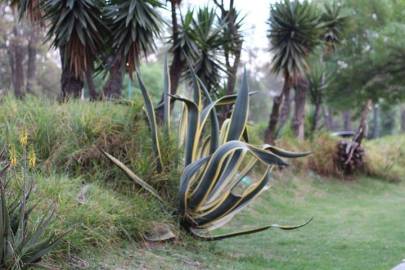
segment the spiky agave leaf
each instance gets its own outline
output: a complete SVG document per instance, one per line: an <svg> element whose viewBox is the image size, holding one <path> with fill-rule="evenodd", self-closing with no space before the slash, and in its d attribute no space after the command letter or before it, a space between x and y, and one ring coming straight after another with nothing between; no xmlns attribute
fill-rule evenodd
<svg viewBox="0 0 405 270"><path fill-rule="evenodd" d="M137 70L137 75L138 81L142 95L144 100L144 104L150 130L151 130L152 144L156 162L156 168L158 172L161 172L163 167L162 160L162 156L161 156L159 139L158 130L158 126L156 120L155 110L153 104L144 84L142 80L138 71ZM168 99L164 101L168 101ZM165 107L167 106L169 105L165 105Z"/></svg>
<svg viewBox="0 0 405 270"><path fill-rule="evenodd" d="M186 140L193 140L193 144L198 146L188 148L186 143L186 157L188 161L192 160L185 169L180 181L179 196L179 214L181 218L181 222L186 229L199 237L203 237L209 240L221 239L260 231L266 229L277 227L284 228L290 228L272 225L261 228L214 237L206 236L208 232L226 224L237 213L243 209L264 190L270 179L270 172L273 166L284 166L288 165L279 157L292 158L304 156L310 153L292 153L266 144L260 148L241 141L240 140L246 130L249 98L249 92L247 82L247 76L246 71L236 101L233 96L227 96L215 102L211 102L200 111L198 105L193 101L183 97L175 96L176 99L186 103L187 115L191 112L199 121L192 120L193 128L190 132L186 132ZM197 151L201 147L206 147L206 143L200 144L204 127L208 117L215 105L228 102L235 102L235 106L231 119L226 120L220 134L222 144L213 153L204 156L196 153L208 153L203 150ZM258 163L265 164L266 168L257 181L252 182L241 194L236 191L244 179L254 168ZM192 153L187 155L187 151ZM292 226L296 228L301 226Z"/></svg>
<svg viewBox="0 0 405 270"><path fill-rule="evenodd" d="M209 232L223 226L265 190L271 178L270 172L274 166L288 166L282 158L295 158L304 156L310 153L294 153L269 145L255 146L241 140L247 137L247 117L249 106L249 90L247 82L247 73L245 72L238 95L225 96L217 100L212 100L207 90L195 74L192 78L192 98L176 95L171 97L186 104L184 105L181 136L184 136L185 168L181 177L178 194L179 205L178 210L182 226L189 232L202 239L211 240L217 240L261 231L266 229L277 228L286 230L298 228L306 224L295 226L282 226L274 224L259 228L224 235L210 236ZM215 112L216 106L234 104L233 112L230 119L225 120L221 128L215 128L217 120ZM136 177L136 182L161 200L156 191L151 188L143 181ZM120 163L115 160L116 164L126 171L127 175L136 175ZM155 122L149 122L151 129L156 129ZM150 103L146 95L144 95L145 103ZM206 134L207 130L211 130L210 134ZM211 133L214 126L215 133Z"/></svg>
<svg viewBox="0 0 405 270"><path fill-rule="evenodd" d="M53 220L55 210L51 208L48 215L44 215L40 221L35 225L31 223L29 217L35 207L28 207L27 204L32 187L24 186L20 198L9 203L8 200L12 196L5 192L4 177L5 168L0 174L0 253L0 269L28 269L33 266L45 255L57 246L63 238L65 234L59 235L52 234L47 237L44 236L46 231ZM12 218L14 220L12 225Z"/></svg>

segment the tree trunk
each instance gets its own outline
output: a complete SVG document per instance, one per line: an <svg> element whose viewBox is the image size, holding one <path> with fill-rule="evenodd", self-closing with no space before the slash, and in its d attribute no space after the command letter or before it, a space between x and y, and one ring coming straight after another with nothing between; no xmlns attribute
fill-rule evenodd
<svg viewBox="0 0 405 270"><path fill-rule="evenodd" d="M74 72L70 69L69 65L65 62L64 50L61 46L60 50L60 54L62 67L61 82L61 91L62 89L61 97L62 101L67 101L72 98L76 99L80 98L84 83L82 79L75 76Z"/></svg>
<svg viewBox="0 0 405 270"><path fill-rule="evenodd" d="M280 113L280 117L279 122L280 124L278 130L280 131L286 123L288 120L290 116L291 104L291 98L290 96L291 90L290 88L286 88L284 94L282 105Z"/></svg>
<svg viewBox="0 0 405 270"><path fill-rule="evenodd" d="M401 110L401 132L405 133L405 109L404 106Z"/></svg>
<svg viewBox="0 0 405 270"><path fill-rule="evenodd" d="M373 104L371 99L369 99L364 106L361 113L359 127L357 131L356 135L353 140L359 144L361 144L363 138L368 136L368 116L370 112L372 109Z"/></svg>
<svg viewBox="0 0 405 270"><path fill-rule="evenodd" d="M110 56L108 60L111 63L108 63L110 67L109 74L109 78L105 85L104 84L103 92L104 98L108 99L112 99L121 97L121 93L122 89L124 74L124 66L123 66L121 58L117 55L118 56Z"/></svg>
<svg viewBox="0 0 405 270"><path fill-rule="evenodd" d="M86 71L86 81L89 93L90 100L93 101L97 100L98 98L98 93L97 93L93 78L93 70L92 68Z"/></svg>
<svg viewBox="0 0 405 270"><path fill-rule="evenodd" d="M180 80L185 64L184 60L182 60L182 52L180 48L175 48L173 51L173 57L172 62L170 66L169 73L171 86L170 88L171 94L176 95ZM171 8L172 30L172 34L173 44L177 44L179 37L179 29L177 17L177 0L171 0ZM163 94L162 96L162 102L163 100Z"/></svg>
<svg viewBox="0 0 405 270"><path fill-rule="evenodd" d="M31 25L31 30L28 43L28 48L27 78L26 89L27 93L33 93L35 83L36 75L36 64L37 50L39 39L39 30L37 26L33 25L32 27Z"/></svg>
<svg viewBox="0 0 405 270"><path fill-rule="evenodd" d="M322 112L324 120L325 125L328 130L331 131L335 130L335 127L333 117L332 111L324 106L322 106Z"/></svg>
<svg viewBox="0 0 405 270"><path fill-rule="evenodd" d="M303 77L299 77L297 80L295 90L295 105L294 116L292 125L293 131L296 137L300 140L304 140L305 136L304 130L305 118L306 92L307 94L308 86L308 81Z"/></svg>
<svg viewBox="0 0 405 270"><path fill-rule="evenodd" d="M11 72L12 82L14 90L15 96L18 98L22 98L24 95L23 87L24 83L24 67L23 63L25 54L22 40L22 36L18 30L17 25L13 26L13 32L14 36L12 40L10 40L10 45L8 53L9 53L9 57Z"/></svg>
<svg viewBox="0 0 405 270"><path fill-rule="evenodd" d="M276 130L279 118L280 110L285 90L286 92L287 90L286 89L290 88L290 79L288 74L285 74L284 79L284 83L282 91L278 96L274 97L273 102L272 110L270 116L268 126L266 130L265 129L264 139L265 143L274 144L275 144L276 134Z"/></svg>
<svg viewBox="0 0 405 270"><path fill-rule="evenodd" d="M342 112L343 128L344 131L350 131L352 130L351 117L351 111L349 110L347 110Z"/></svg>
<svg viewBox="0 0 405 270"><path fill-rule="evenodd" d="M319 119L321 110L321 101L320 99L316 101L313 115L313 120L311 130L312 133L314 133L318 128Z"/></svg>
<svg viewBox="0 0 405 270"><path fill-rule="evenodd" d="M181 77L186 64L182 56L183 51L179 48L172 48L173 57L169 68L170 88L170 94L175 95L179 86ZM179 3L175 0L171 0L171 8L172 30L172 39L173 44L177 44L178 42L179 29L177 17L177 6L175 6ZM161 122L163 119L163 106L160 106L156 111L156 117L158 122ZM162 104L164 99L164 93L162 93L161 98L159 104ZM173 102L173 99L170 100Z"/></svg>

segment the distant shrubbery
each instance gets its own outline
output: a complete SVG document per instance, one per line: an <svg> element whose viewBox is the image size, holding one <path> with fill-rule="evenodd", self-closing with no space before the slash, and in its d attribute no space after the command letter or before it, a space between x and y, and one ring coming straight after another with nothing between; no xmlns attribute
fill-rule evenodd
<svg viewBox="0 0 405 270"><path fill-rule="evenodd" d="M383 180L393 182L397 182L405 178L405 136L395 136L385 137L375 140L367 141L364 146L365 150L365 166L358 174L363 174ZM315 172L320 175L330 177L335 177L345 179L353 179L357 176L345 177L336 164L336 146L340 139L332 136L326 133L320 133L315 135L313 140L300 142L292 138L284 138L277 142L282 147L296 151L311 150L312 154L308 158L295 160L293 162L295 170L303 171L310 170Z"/></svg>

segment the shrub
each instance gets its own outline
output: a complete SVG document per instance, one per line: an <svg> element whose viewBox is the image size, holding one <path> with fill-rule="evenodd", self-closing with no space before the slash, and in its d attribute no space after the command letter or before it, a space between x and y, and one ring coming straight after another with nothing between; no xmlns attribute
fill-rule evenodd
<svg viewBox="0 0 405 270"><path fill-rule="evenodd" d="M365 160L365 166L364 170L367 175L393 182L399 182L405 178L405 136L390 136L366 142L365 147L366 151Z"/></svg>

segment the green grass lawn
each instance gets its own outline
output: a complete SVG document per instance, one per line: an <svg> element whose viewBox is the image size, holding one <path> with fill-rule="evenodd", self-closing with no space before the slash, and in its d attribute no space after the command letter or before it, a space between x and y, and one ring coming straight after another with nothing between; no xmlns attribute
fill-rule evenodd
<svg viewBox="0 0 405 270"><path fill-rule="evenodd" d="M313 222L302 229L288 232L276 230L268 231L254 235L211 243L187 240L177 243L146 247L128 243L125 247L96 255L91 252L84 256L90 261L93 269L238 269L390 269L405 258L405 184L392 184L368 178L362 178L352 182L323 179L316 176L298 177L283 177L288 179L275 181L273 188L265 193L252 207L244 212L230 225L234 228L240 228L249 225L262 225L268 223L300 223L313 216Z"/></svg>

